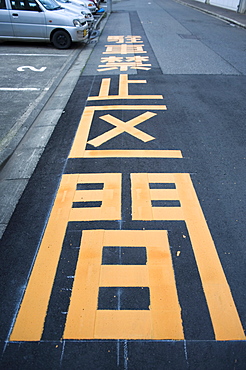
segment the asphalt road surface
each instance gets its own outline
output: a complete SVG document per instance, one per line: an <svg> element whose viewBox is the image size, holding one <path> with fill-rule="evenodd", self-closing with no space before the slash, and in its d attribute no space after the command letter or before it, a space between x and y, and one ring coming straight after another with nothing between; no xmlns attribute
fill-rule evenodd
<svg viewBox="0 0 246 370"><path fill-rule="evenodd" d="M245 250L245 162L245 95L246 91L245 30L221 21L169 0L151 2L137 0L133 3L122 1L113 3L113 12L82 74L14 213L1 241L1 287L2 305L0 334L1 334L2 369L242 369L246 369Z"/></svg>

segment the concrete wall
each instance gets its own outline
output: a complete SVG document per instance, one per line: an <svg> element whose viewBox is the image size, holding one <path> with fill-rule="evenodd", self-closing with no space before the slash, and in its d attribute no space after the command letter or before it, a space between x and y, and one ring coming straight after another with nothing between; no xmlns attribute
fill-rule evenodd
<svg viewBox="0 0 246 370"><path fill-rule="evenodd" d="M218 6L221 7L235 11L237 11L238 10L239 0L211 0L208 2L212 5Z"/></svg>
<svg viewBox="0 0 246 370"><path fill-rule="evenodd" d="M246 0L240 0L239 9L237 10L241 13L246 13Z"/></svg>
<svg viewBox="0 0 246 370"><path fill-rule="evenodd" d="M245 13L246 11L246 0L195 0L203 3L207 3L213 5L231 10L240 12L241 13Z"/></svg>
<svg viewBox="0 0 246 370"><path fill-rule="evenodd" d="M197 0L195 1L199 1L199 2L213 5L218 6L222 8L233 10L236 12L242 13L246 13L246 0Z"/></svg>

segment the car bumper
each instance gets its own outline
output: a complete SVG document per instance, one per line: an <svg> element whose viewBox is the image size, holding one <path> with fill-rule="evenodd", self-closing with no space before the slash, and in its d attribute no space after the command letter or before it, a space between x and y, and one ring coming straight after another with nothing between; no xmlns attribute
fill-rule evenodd
<svg viewBox="0 0 246 370"><path fill-rule="evenodd" d="M87 21L84 26L79 27L75 27L71 29L71 28L68 30L70 34L72 41L75 42L86 41L88 38L88 31L89 29Z"/></svg>
<svg viewBox="0 0 246 370"><path fill-rule="evenodd" d="M97 9L97 7L95 6L91 7L88 7L88 8L92 14L96 13Z"/></svg>

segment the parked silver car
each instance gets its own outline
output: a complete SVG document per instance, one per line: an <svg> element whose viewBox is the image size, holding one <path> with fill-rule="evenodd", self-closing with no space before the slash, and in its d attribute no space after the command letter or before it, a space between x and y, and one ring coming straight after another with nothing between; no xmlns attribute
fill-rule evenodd
<svg viewBox="0 0 246 370"><path fill-rule="evenodd" d="M52 42L56 48L63 49L70 47L72 42L85 41L88 39L88 25L84 16L80 12L75 13L67 9L62 8L55 0L0 0L0 40L43 41Z"/></svg>
<svg viewBox="0 0 246 370"><path fill-rule="evenodd" d="M88 8L92 13L92 14L96 13L96 12L98 9L94 2L89 0L72 0L72 2L78 5Z"/></svg>
<svg viewBox="0 0 246 370"><path fill-rule="evenodd" d="M94 18L91 12L88 8L84 7L72 2L69 0L56 0L59 4L60 6L65 8L66 9L71 10L77 13L81 13L85 18L88 24L89 28L90 28L93 26L94 22Z"/></svg>

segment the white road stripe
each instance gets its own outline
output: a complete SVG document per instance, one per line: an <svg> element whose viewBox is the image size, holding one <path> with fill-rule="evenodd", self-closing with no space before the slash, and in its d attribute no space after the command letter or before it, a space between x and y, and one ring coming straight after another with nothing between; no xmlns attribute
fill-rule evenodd
<svg viewBox="0 0 246 370"><path fill-rule="evenodd" d="M38 91L41 89L39 88L6 88L2 87L1 89L0 87L0 91Z"/></svg>
<svg viewBox="0 0 246 370"><path fill-rule="evenodd" d="M68 53L67 55L57 54L28 54L12 53L0 53L0 56L46 56L51 57L49 56L58 57L68 57Z"/></svg>

